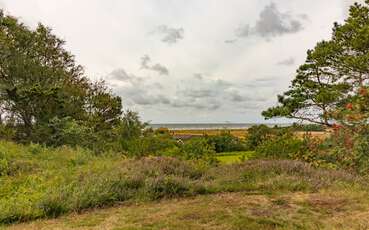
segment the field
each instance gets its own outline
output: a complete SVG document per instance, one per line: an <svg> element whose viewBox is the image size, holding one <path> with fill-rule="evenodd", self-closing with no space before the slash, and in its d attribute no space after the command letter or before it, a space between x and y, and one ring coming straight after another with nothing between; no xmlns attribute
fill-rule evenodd
<svg viewBox="0 0 369 230"><path fill-rule="evenodd" d="M224 129L210 129L208 130L170 130L171 135L176 136L204 136L206 135L211 136L218 135L225 131L230 132L230 134L236 137L243 139L246 137L247 133L247 129L228 129L230 130ZM304 135L308 134L314 137L318 138L323 139L327 138L330 134L329 130L325 132L321 131L317 131L307 132L297 131L299 132L295 132L297 136L302 138Z"/></svg>
<svg viewBox="0 0 369 230"><path fill-rule="evenodd" d="M246 133L247 133L246 129L206 129L208 130L201 129L198 130L170 130L170 133L174 136L179 136L184 135L184 136L188 135L193 136L202 136L207 135L211 136L218 135L225 131L229 132L233 135L240 138L245 138Z"/></svg>
<svg viewBox="0 0 369 230"><path fill-rule="evenodd" d="M222 154L224 164L217 166L205 165L200 162L187 161L166 157L149 157L138 159L127 159L118 154L111 153L102 155L97 155L89 151L64 147L55 149L42 147L38 145L23 146L8 142L0 142L0 183L0 228L9 229L184 229L224 229L312 229L325 228L350 229L367 228L369 214L368 185L363 178L342 171L317 169L299 161L279 160L250 160L231 164L241 155L250 156L252 152Z"/></svg>

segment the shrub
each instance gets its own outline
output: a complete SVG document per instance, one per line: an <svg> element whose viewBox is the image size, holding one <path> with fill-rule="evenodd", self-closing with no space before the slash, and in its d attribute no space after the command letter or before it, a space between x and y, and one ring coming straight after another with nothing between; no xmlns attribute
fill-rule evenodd
<svg viewBox="0 0 369 230"><path fill-rule="evenodd" d="M301 140L293 136L293 133L289 132L285 132L287 133L282 133L271 137L267 140L263 141L260 145L256 147L256 151L257 155L268 158L291 159L297 154L302 151L304 151L304 142Z"/></svg>
<svg viewBox="0 0 369 230"><path fill-rule="evenodd" d="M238 138L230 134L230 132L225 132L225 131L220 134L221 135L212 136L208 136L207 139L209 144L212 145L217 153L226 152L241 151L245 151L246 149L246 144Z"/></svg>
<svg viewBox="0 0 369 230"><path fill-rule="evenodd" d="M172 137L168 135L156 135L152 134L150 135L134 139L127 141L126 140L124 146L125 144L124 150L126 150L129 156L142 157L142 156L155 155L162 155L162 153L168 151L166 150L172 149L176 147L176 143L174 139L172 139Z"/></svg>
<svg viewBox="0 0 369 230"><path fill-rule="evenodd" d="M317 132L321 132L326 130L325 126L317 124L302 124L294 123L292 127L294 129L292 130L299 131L308 132L312 132L316 131Z"/></svg>
<svg viewBox="0 0 369 230"><path fill-rule="evenodd" d="M355 153L354 161L355 167L358 172L362 174L369 174L369 131L367 128L365 131L359 134L356 138L354 146L354 155Z"/></svg>
<svg viewBox="0 0 369 230"><path fill-rule="evenodd" d="M194 138L187 141L181 146L180 151L180 157L182 157L186 159L193 159L191 160L198 159L205 159L210 160L214 159L215 155L215 150L214 146L210 145L206 139L204 138Z"/></svg>
<svg viewBox="0 0 369 230"><path fill-rule="evenodd" d="M246 144L249 150L255 150L257 147L258 146L268 139L272 134L273 130L272 129L265 125L254 125L247 130L246 140Z"/></svg>

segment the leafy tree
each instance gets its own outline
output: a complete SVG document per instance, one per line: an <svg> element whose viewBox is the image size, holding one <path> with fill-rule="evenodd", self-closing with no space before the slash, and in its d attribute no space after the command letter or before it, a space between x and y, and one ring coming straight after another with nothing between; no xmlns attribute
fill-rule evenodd
<svg viewBox="0 0 369 230"><path fill-rule="evenodd" d="M3 122L12 121L16 125L18 141L48 142L49 134L55 131L49 124L53 121L69 119L74 120L78 126L86 126L96 131L108 130L119 123L121 112L121 99L113 95L102 82L93 83L84 75L82 67L76 63L73 55L64 49L65 42L52 34L51 29L40 23L34 31L13 17L5 15L0 10L0 99L1 117Z"/></svg>
<svg viewBox="0 0 369 230"><path fill-rule="evenodd" d="M364 108L368 107L368 100L363 100L363 95L367 91L369 76L369 1L367 0L364 5L356 3L350 9L350 15L343 25L336 23L334 25L332 39L329 41L322 41L312 50L308 51L306 62L297 70L297 74L288 91L278 97L279 104L275 107L270 108L262 113L265 118L282 117L293 118L327 126L332 126L337 123L348 126L353 124L349 120L354 120L355 124L360 123L366 123L368 118L367 113ZM343 115L351 109L355 107L357 112L354 119Z"/></svg>
<svg viewBox="0 0 369 230"><path fill-rule="evenodd" d="M121 138L123 138L123 140L130 140L138 138L143 135L143 131L147 125L146 123L141 122L140 118L137 112L130 111L125 111L121 120Z"/></svg>

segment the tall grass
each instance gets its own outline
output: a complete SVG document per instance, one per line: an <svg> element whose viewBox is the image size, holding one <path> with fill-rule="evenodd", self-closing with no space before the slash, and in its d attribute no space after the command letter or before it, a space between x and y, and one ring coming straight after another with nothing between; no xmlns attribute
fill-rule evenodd
<svg viewBox="0 0 369 230"><path fill-rule="evenodd" d="M56 217L68 212L78 212L86 209L112 205L120 202L154 200L166 198L189 196L208 193L239 191L248 191L252 193L275 193L283 191L312 191L337 184L355 184L358 179L354 176L341 172L314 169L303 163L292 161L260 161L256 160L232 165L210 166L200 161L184 161L173 158L164 157L133 159L127 159L121 155L112 153L98 155L83 149L73 149L65 147L53 149L47 148L37 145L22 146L7 142L0 142L0 223L6 224L47 217Z"/></svg>

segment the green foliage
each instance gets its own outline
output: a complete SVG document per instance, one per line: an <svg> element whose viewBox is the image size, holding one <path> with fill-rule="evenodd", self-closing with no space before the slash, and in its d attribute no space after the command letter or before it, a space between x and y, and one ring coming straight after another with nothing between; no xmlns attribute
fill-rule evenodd
<svg viewBox="0 0 369 230"><path fill-rule="evenodd" d="M354 149L353 148L355 166L356 170L361 174L369 174L369 129L366 129L355 138Z"/></svg>
<svg viewBox="0 0 369 230"><path fill-rule="evenodd" d="M297 71L297 74L291 85L289 90L282 95L278 96L279 106L270 108L262 113L265 118L281 117L294 118L328 126L332 126L336 123L344 124L346 126L356 126L367 122L369 115L368 109L369 100L365 98L367 94L369 66L368 56L369 50L368 42L369 20L368 14L369 10L369 0L362 4L354 4L350 9L350 13L344 24L335 23L331 40L319 42L313 50L309 50L306 61Z"/></svg>
<svg viewBox="0 0 369 230"><path fill-rule="evenodd" d="M90 151L82 149L72 149L68 147L54 148L48 148L38 145L24 146L6 142L0 142L1 181L0 192L0 224L12 223L46 217L54 217L71 212L79 212L85 209L102 207L119 203L123 201L141 201L175 197L189 196L198 194L233 191L250 191L269 194L284 191L313 191L339 183L355 183L352 175L337 171L316 170L303 163L290 161L247 161L241 164L233 165L210 166L202 161L186 161L168 157L144 158L136 160L129 160L124 158L119 154L105 154L97 155Z"/></svg>
<svg viewBox="0 0 369 230"><path fill-rule="evenodd" d="M107 88L104 82L91 82L83 73L83 68L75 63L74 56L64 49L65 42L52 34L51 29L39 24L34 30L28 27L13 17L5 15L0 10L0 89L1 125L0 134L6 138L10 138L19 142L34 142L55 145L69 144L74 145L82 139L71 139L86 132L86 127L101 138L106 138L114 127L119 123L122 105L120 97L114 96ZM12 126L12 132L7 128ZM69 131L70 137L65 137ZM57 140L52 139L56 136Z"/></svg>
<svg viewBox="0 0 369 230"><path fill-rule="evenodd" d="M254 125L247 130L246 143L247 147L251 150L255 150L257 146L258 146L268 139L272 133L272 129L265 125Z"/></svg>
<svg viewBox="0 0 369 230"><path fill-rule="evenodd" d="M322 125L316 124L302 124L294 123L292 127L294 131L311 132L321 132L326 131L326 127Z"/></svg>
<svg viewBox="0 0 369 230"><path fill-rule="evenodd" d="M142 136L144 128L146 128L147 124L141 122L138 113L131 111L126 111L123 115L123 117L121 121L120 134L122 139L125 140L130 140L138 138Z"/></svg>
<svg viewBox="0 0 369 230"><path fill-rule="evenodd" d="M204 138L194 138L187 141L182 145L180 149L179 156L180 157L187 159L206 159L210 160L214 159L215 153L216 153L214 147L215 146L210 145L206 139Z"/></svg>
<svg viewBox="0 0 369 230"><path fill-rule="evenodd" d="M153 155L165 155L164 151L165 152L176 147L176 143L174 139L170 136L166 135L154 135L150 134L152 135L144 136L139 138L135 138L128 141L124 141L125 146L124 150L127 151L128 155L131 156L139 157Z"/></svg>
<svg viewBox="0 0 369 230"><path fill-rule="evenodd" d="M334 164L338 167L348 170L354 171L360 174L369 174L369 135L368 128L366 127L361 130L357 132L352 132L352 130L342 128L338 130L328 139L324 141L319 150L323 154L320 154L320 158L331 164Z"/></svg>
<svg viewBox="0 0 369 230"><path fill-rule="evenodd" d="M226 152L238 151L242 151L246 150L246 144L244 143L238 138L230 134L230 132L225 131L220 134L221 135L209 136L207 137L208 143L213 146L214 146L215 150L217 153Z"/></svg>
<svg viewBox="0 0 369 230"><path fill-rule="evenodd" d="M294 155L298 154L299 152L304 151L304 142L300 139L296 138L293 133L288 131L286 132L284 131L272 136L269 136L269 138L256 147L256 155L268 158L287 159L293 159Z"/></svg>

